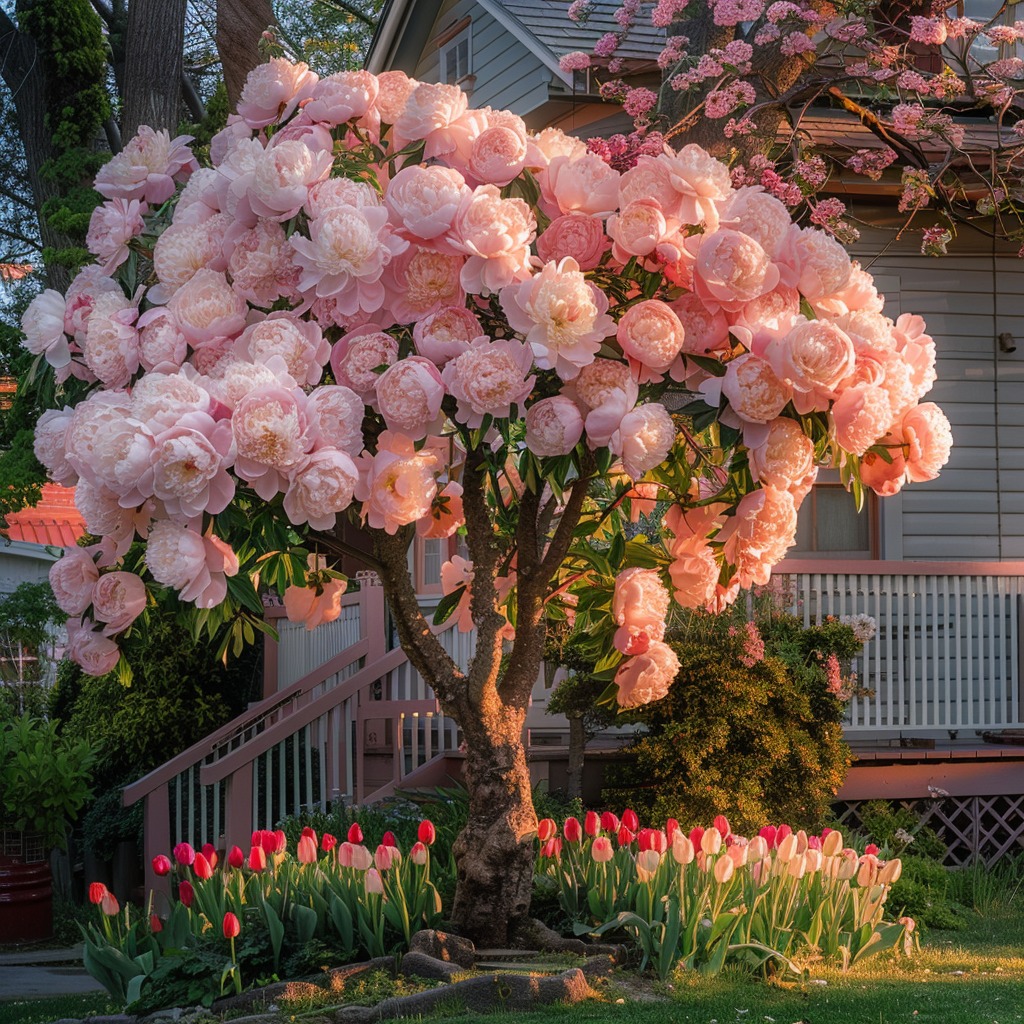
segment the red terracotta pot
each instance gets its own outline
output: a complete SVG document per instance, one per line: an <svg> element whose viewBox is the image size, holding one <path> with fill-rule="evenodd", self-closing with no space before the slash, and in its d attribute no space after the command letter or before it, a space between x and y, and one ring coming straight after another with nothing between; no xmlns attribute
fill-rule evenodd
<svg viewBox="0 0 1024 1024"><path fill-rule="evenodd" d="M25 863L15 858L0 856L0 934L5 942L34 942L51 938L53 933L52 890L52 877L48 861Z"/></svg>

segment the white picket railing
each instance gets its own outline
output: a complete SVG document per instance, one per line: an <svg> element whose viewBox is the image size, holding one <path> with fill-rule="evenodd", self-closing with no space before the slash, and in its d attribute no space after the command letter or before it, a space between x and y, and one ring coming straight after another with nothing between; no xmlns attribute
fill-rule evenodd
<svg viewBox="0 0 1024 1024"><path fill-rule="evenodd" d="M775 573L789 576L795 585L793 609L809 624L827 617L865 613L875 619L879 630L857 660L858 684L874 694L852 699L845 730L853 733L926 731L995 730L1022 726L1021 643L1024 606L1024 563L813 562L792 560L783 563Z"/></svg>

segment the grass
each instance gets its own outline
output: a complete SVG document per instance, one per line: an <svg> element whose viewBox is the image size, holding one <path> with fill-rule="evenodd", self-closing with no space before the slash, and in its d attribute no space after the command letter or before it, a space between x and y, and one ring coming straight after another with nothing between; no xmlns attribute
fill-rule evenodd
<svg viewBox="0 0 1024 1024"><path fill-rule="evenodd" d="M41 999L6 1001L0 1001L0 1020L5 1024L45 1024L63 1018L82 1018L88 1015L115 1013L119 1012L119 1007L114 1006L105 992L76 995L68 995Z"/></svg>
<svg viewBox="0 0 1024 1024"><path fill-rule="evenodd" d="M953 933L932 932L922 943L922 952L912 959L897 959L887 955L864 963L845 975L832 969L811 971L809 983L774 987L736 971L727 971L713 979L697 975L677 976L670 985L654 988L659 1001L632 1001L625 986L620 993L614 983L604 1002L552 1008L516 1015L515 1024L661 1024L967 1024L1013 1024L1024 1020L1024 915L1018 912L972 916L969 929ZM509 1024L507 1014L469 1015L459 1015L460 1024Z"/></svg>

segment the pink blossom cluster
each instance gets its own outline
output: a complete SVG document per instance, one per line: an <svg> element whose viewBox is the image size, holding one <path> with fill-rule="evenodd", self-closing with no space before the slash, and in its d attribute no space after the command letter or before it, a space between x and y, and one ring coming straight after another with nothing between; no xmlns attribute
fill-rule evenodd
<svg viewBox="0 0 1024 1024"><path fill-rule="evenodd" d="M669 597L689 607L721 608L744 586L764 583L793 540L797 510L815 477L814 449L801 417L827 422L833 458L861 457L880 493L935 475L948 453L948 427L935 406L919 404L934 380L934 346L918 318L886 319L870 279L826 232L793 224L779 173L766 161L743 180L697 145L673 151L654 132L587 144L554 128L532 133L512 112L472 108L458 87L357 70L319 78L305 66L275 58L249 75L238 111L210 144L210 167L199 168L183 143L145 129L97 176L111 206L98 216L93 245L102 263L83 269L64 295L48 289L32 300L23 320L25 343L60 375L84 381L82 399L39 419L34 449L54 479L71 486L96 547L67 553L53 572L64 607L74 618L70 651L88 671L106 672L118 658L117 638L161 588L204 610L224 603L231 576L259 573L256 553L229 546L220 517L230 508L268 508L301 537L333 530L343 518L392 535L412 526L422 537L449 538L463 527L464 452L504 453L494 472L495 501L515 503L523 492L527 452L534 474L595 453L640 503L658 494L659 473L694 453L666 395L702 402L739 435L751 468L744 494L732 489L727 468L717 466L667 514L669 567L622 572L612 601L620 703L631 707L662 696L678 666L663 637ZM344 582L315 562L283 595L287 612L310 625L336 617ZM465 629L474 626L473 563L453 555L441 571L444 591L462 594L455 615ZM495 612L507 613L518 581L515 561L501 568ZM145 541L144 561L129 573L123 559L134 542ZM728 60L748 60L748 49L732 47ZM806 178L819 180L819 165L806 162Z"/></svg>
<svg viewBox="0 0 1024 1024"><path fill-rule="evenodd" d="M846 166L855 173L862 174L875 181L880 179L884 170L894 162L898 157L897 153L888 146L874 149L860 149L847 159Z"/></svg>

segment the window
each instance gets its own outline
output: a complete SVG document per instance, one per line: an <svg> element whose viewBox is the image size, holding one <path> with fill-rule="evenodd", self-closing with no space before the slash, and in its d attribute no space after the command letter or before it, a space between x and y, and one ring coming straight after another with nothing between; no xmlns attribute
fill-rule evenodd
<svg viewBox="0 0 1024 1024"><path fill-rule="evenodd" d="M440 44L441 80L448 84L456 84L471 76L471 28L467 25L464 29Z"/></svg>
<svg viewBox="0 0 1024 1024"><path fill-rule="evenodd" d="M456 536L452 538L440 539L433 538L427 539L416 537L413 546L413 559L414 579L417 593L426 595L442 593L441 582L441 567L444 562L450 560L455 553L466 557L466 553L461 544L461 538Z"/></svg>
<svg viewBox="0 0 1024 1024"><path fill-rule="evenodd" d="M871 559L875 557L877 528L876 502L873 494L866 495L864 508L858 514L853 498L839 482L837 470L820 470L818 479L799 509L796 542L786 556L793 558Z"/></svg>

